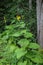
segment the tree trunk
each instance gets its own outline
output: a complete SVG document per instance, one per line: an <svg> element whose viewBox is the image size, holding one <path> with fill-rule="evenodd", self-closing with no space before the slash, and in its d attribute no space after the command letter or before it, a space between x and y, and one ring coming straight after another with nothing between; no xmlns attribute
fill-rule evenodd
<svg viewBox="0 0 43 65"><path fill-rule="evenodd" d="M42 4L41 11L41 15L40 26L40 45L43 49L43 2Z"/></svg>
<svg viewBox="0 0 43 65"><path fill-rule="evenodd" d="M32 7L32 0L29 0L29 8L31 11Z"/></svg>
<svg viewBox="0 0 43 65"><path fill-rule="evenodd" d="M42 0L36 0L37 4L37 34L38 42L40 45L42 49L43 47L43 15L42 4Z"/></svg>

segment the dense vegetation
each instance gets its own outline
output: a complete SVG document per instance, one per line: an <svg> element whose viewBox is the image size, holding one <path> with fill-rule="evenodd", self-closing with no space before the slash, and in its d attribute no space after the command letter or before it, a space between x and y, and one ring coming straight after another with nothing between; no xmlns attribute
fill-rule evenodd
<svg viewBox="0 0 43 65"><path fill-rule="evenodd" d="M35 7L32 7L32 10L30 12L29 8L29 4L27 0L23 1L25 0L16 0L18 1L14 0L6 0L8 1L4 0L4 2L1 1L0 5L1 4L0 12L3 14L0 14L1 15L0 24L0 28L1 26L0 31L1 29L0 34L0 65L43 65L43 51L42 53L43 50L41 50L41 53L40 51L40 47L38 43L36 43L36 23L37 25L36 21L36 17L35 10L36 12L35 8L36 6L35 5L35 1L33 1L33 5L31 5ZM33 26L34 24L34 28Z"/></svg>
<svg viewBox="0 0 43 65"><path fill-rule="evenodd" d="M1 7L0 10L2 14L0 14L1 15L1 22L0 22L1 24L0 25L2 29L4 28L2 26L5 26L5 22L6 24L9 24L16 16L21 16L21 19L25 21L25 23L28 23L28 26L33 34L36 35L36 9L35 8L36 8L36 2L34 0L32 1L33 4L32 4L32 8L31 11L29 10L29 1L26 0L24 1L24 0L18 0L16 1L16 0L8 0L6 1L6 0L3 1L1 0L1 3L0 4L1 4ZM4 20L2 21L2 20ZM5 21L3 22L3 21ZM33 26L34 25L34 26ZM36 37L36 36L35 37Z"/></svg>

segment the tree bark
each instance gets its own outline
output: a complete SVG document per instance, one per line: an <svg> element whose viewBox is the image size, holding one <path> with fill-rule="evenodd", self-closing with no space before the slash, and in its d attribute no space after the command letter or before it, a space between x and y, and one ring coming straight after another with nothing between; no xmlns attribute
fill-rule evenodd
<svg viewBox="0 0 43 65"><path fill-rule="evenodd" d="M43 25L42 21L43 23L43 19L42 6L42 0L36 0L37 6L37 34L38 42L40 45L42 49L43 47Z"/></svg>
<svg viewBox="0 0 43 65"><path fill-rule="evenodd" d="M40 45L43 49L43 2L42 4L41 11L41 15L40 26Z"/></svg>
<svg viewBox="0 0 43 65"><path fill-rule="evenodd" d="M32 0L29 0L29 8L31 11L32 7Z"/></svg>

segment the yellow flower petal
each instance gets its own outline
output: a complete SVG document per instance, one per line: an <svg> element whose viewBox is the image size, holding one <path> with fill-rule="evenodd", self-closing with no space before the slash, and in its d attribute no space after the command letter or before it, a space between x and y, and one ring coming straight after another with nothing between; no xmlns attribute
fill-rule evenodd
<svg viewBox="0 0 43 65"><path fill-rule="evenodd" d="M21 18L21 16L16 16L17 20L19 21Z"/></svg>

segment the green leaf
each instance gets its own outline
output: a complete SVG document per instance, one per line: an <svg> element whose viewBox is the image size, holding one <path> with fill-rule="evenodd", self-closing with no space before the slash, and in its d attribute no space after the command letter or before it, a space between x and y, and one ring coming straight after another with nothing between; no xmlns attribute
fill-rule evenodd
<svg viewBox="0 0 43 65"><path fill-rule="evenodd" d="M39 49L41 47L36 43L30 43L29 48L35 49Z"/></svg>
<svg viewBox="0 0 43 65"><path fill-rule="evenodd" d="M19 48L15 50L15 52L17 59L19 59L24 56L27 52L28 51L25 51L22 47L21 49Z"/></svg>
<svg viewBox="0 0 43 65"><path fill-rule="evenodd" d="M13 29L14 27L14 25L10 25L6 26L6 29Z"/></svg>
<svg viewBox="0 0 43 65"><path fill-rule="evenodd" d="M31 61L28 61L28 65L33 65Z"/></svg>
<svg viewBox="0 0 43 65"><path fill-rule="evenodd" d="M18 31L13 34L10 36L18 37L22 35L20 31Z"/></svg>
<svg viewBox="0 0 43 65"><path fill-rule="evenodd" d="M43 60L40 55L37 55L33 58L31 58L32 61L36 63L43 63Z"/></svg>
<svg viewBox="0 0 43 65"><path fill-rule="evenodd" d="M24 33L26 33L26 30L19 30L15 32L10 36L18 37L22 35Z"/></svg>
<svg viewBox="0 0 43 65"><path fill-rule="evenodd" d="M24 30L21 30L22 35L24 33L25 34L26 33L26 29L22 29Z"/></svg>
<svg viewBox="0 0 43 65"><path fill-rule="evenodd" d="M28 38L32 38L33 34L28 32L27 31L24 35L24 37Z"/></svg>
<svg viewBox="0 0 43 65"><path fill-rule="evenodd" d="M0 63L0 65L2 65L2 63Z"/></svg>
<svg viewBox="0 0 43 65"><path fill-rule="evenodd" d="M27 61L23 61L25 62L18 62L18 65L27 65Z"/></svg>
<svg viewBox="0 0 43 65"><path fill-rule="evenodd" d="M25 27L25 23L24 22L20 22L20 28L24 28Z"/></svg>
<svg viewBox="0 0 43 65"><path fill-rule="evenodd" d="M30 58L32 62L37 63L43 63L43 59L39 52L35 50L31 51L29 51L26 55L26 56L29 60Z"/></svg>
<svg viewBox="0 0 43 65"><path fill-rule="evenodd" d="M3 40L7 40L9 37L9 35L4 35L2 39Z"/></svg>
<svg viewBox="0 0 43 65"><path fill-rule="evenodd" d="M20 39L22 40L18 41L18 44L22 47L27 47L29 44L29 40L25 39Z"/></svg>
<svg viewBox="0 0 43 65"><path fill-rule="evenodd" d="M15 23L15 20L12 20L11 24Z"/></svg>
<svg viewBox="0 0 43 65"><path fill-rule="evenodd" d="M10 45L9 46L9 52L11 52L15 51L17 47L13 44L12 44Z"/></svg>

